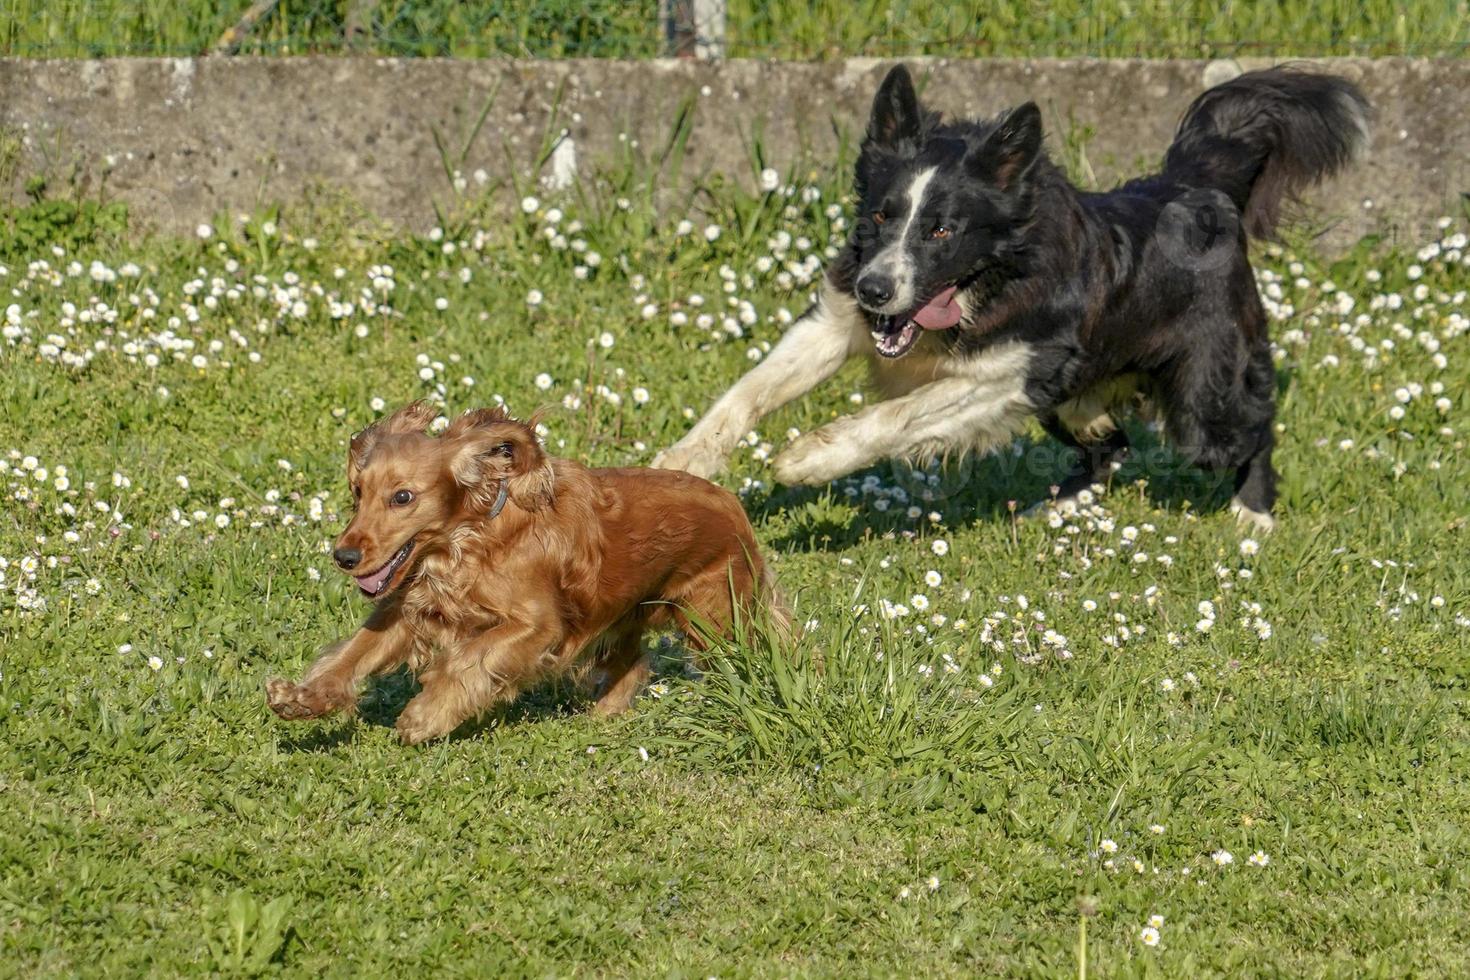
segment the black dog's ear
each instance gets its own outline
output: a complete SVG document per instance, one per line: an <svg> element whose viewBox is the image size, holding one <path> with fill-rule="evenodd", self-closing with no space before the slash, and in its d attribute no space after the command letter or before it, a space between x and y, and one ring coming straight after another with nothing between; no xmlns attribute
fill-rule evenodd
<svg viewBox="0 0 1470 980"><path fill-rule="evenodd" d="M891 69L880 86L873 103L867 134L869 141L882 146L891 146L901 141L916 139L920 133L922 114L911 77L906 67L900 64Z"/></svg>
<svg viewBox="0 0 1470 980"><path fill-rule="evenodd" d="M981 176L990 179L1003 190L1009 189L1032 165L1040 152L1043 135L1040 110L1034 102L1027 102L1009 112L1000 122L981 148L971 156L971 163Z"/></svg>

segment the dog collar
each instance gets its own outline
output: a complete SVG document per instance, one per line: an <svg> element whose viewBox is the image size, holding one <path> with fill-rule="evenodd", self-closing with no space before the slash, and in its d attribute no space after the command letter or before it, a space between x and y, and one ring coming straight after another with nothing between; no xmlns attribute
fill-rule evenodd
<svg viewBox="0 0 1470 980"><path fill-rule="evenodd" d="M508 493L506 482L501 479L497 498L487 514L486 520L493 520L501 512L507 501Z"/></svg>

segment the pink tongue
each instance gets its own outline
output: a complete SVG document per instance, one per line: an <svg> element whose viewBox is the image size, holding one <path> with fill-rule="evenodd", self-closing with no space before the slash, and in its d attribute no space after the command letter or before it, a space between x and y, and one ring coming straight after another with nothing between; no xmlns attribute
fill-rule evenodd
<svg viewBox="0 0 1470 980"><path fill-rule="evenodd" d="M952 286L942 291L934 297L922 308L913 315L913 320L925 329L936 330L953 327L961 320L962 312L958 304L952 302L957 288Z"/></svg>
<svg viewBox="0 0 1470 980"><path fill-rule="evenodd" d="M378 571L366 576L356 577L356 581L363 590L371 594L376 593L394 570L391 561Z"/></svg>

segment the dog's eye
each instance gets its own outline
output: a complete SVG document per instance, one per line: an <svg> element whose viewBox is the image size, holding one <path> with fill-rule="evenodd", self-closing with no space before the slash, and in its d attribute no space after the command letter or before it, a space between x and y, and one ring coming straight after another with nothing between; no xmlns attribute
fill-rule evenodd
<svg viewBox="0 0 1470 980"><path fill-rule="evenodd" d="M404 506L410 503L414 499L414 495L412 491L406 489L402 489L394 493L391 499L391 503L395 506Z"/></svg>
<svg viewBox="0 0 1470 980"><path fill-rule="evenodd" d="M882 225L887 220L887 216L885 212L881 210L873 212L872 219L876 224Z"/></svg>
<svg viewBox="0 0 1470 980"><path fill-rule="evenodd" d="M928 235L932 239L940 240L949 238L953 232L948 226L940 225L933 228Z"/></svg>

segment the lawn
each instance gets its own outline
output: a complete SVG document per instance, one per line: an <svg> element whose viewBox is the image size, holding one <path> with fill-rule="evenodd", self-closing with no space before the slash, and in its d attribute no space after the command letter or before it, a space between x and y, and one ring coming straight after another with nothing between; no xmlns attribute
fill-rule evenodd
<svg viewBox="0 0 1470 980"><path fill-rule="evenodd" d="M657 181L631 148L625 165L567 197L490 201L470 178L439 232L418 239L365 224L327 200L214 220L186 239L159 237L117 206L51 200L7 211L0 255L0 726L0 973L26 976L214 972L356 975L1074 975L1082 942L1091 975L1463 975L1469 970L1470 559L1467 555L1467 222L1446 220L1441 242L1373 242L1329 259L1306 242L1260 251L1260 279L1279 345L1281 525L1270 537L1244 538L1224 509L1229 484L1174 464L1145 425L1133 429L1146 451L1084 515L1016 519L1060 473L1039 431L1002 454L925 471L886 465L818 491L772 486L767 461L786 440L865 399L857 369L763 424L722 479L741 495L808 632L790 659L759 646L721 651L700 673L667 637L652 643L658 681L625 717L594 721L570 684L541 689L455 738L414 751L397 744L390 724L413 688L401 674L369 687L359 717L286 725L264 707L264 680L298 673L321 646L351 630L367 609L325 554L348 502L343 473L348 435L401 402L427 396L454 412L504 399L523 415L542 407L549 448L595 465L645 463L779 336L850 217L837 168L768 175L758 196L717 181L656 214Z"/></svg>
<svg viewBox="0 0 1470 980"><path fill-rule="evenodd" d="M825 59L848 56L1185 57L1376 55L1463 55L1470 44L1470 10L1464 0L1292 0L1286 3L1251 0L874 0L728 0L726 40L731 57ZM282 55L327 52L402 56L654 58L667 49L656 0L284 0L269 8L239 46L243 53ZM248 0L0 0L0 55L40 57L184 56L204 54L256 4ZM361 33L347 41L348 23L361 25Z"/></svg>

